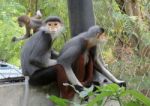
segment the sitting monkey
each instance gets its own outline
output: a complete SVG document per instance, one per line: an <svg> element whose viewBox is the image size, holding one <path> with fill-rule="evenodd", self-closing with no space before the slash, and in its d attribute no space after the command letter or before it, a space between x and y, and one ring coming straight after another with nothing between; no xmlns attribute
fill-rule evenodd
<svg viewBox="0 0 150 106"><path fill-rule="evenodd" d="M54 72L50 71L49 72L49 67L56 64L58 62L55 60L58 56L58 52L57 54L51 47L54 40L55 38L59 36L62 31L64 26L62 21L59 17L55 16L49 16L48 18L44 20L42 25L38 31L31 36L23 46L21 53L21 63L22 71L25 76L25 93L23 102L23 106L26 106L28 102L28 99L27 101L29 91L28 80L29 78L29 83L33 85L41 85L50 84L48 83L52 80L55 80L56 76Z"/></svg>
<svg viewBox="0 0 150 106"><path fill-rule="evenodd" d="M70 83L75 86L74 88L80 92L81 91L82 91L85 86L89 86L93 81L93 80L98 79L99 81L99 78L93 78L95 77L99 77L99 75L101 75L96 73L100 73L106 78L110 81L119 85L125 85L125 82L117 79L106 69L101 58L98 58L98 56L96 52L95 52L99 43L103 41L105 37L104 33L104 29L99 27L100 26L91 26L88 31L81 33L78 35L69 40L64 46L60 53L60 55L57 60L57 64L58 64L60 68L57 71L57 82L59 86L60 91L63 98L71 99L74 95L75 92L74 92L72 88L64 86L63 84L66 83Z"/></svg>
<svg viewBox="0 0 150 106"><path fill-rule="evenodd" d="M63 28L63 24L62 20L58 17L54 16L51 16L44 20L43 24L39 30L30 37L24 45L22 49L21 56L21 65L23 73L23 74L28 76L31 77L34 75L37 77L38 77L38 75L36 76L37 73L42 74L46 73L48 71L47 68L51 66L56 64L58 62L54 59L52 59L53 57L56 53L52 51L52 49L51 47L54 40L62 32ZM45 83L45 80L41 80L41 82ZM47 77L44 78L47 78L47 82L49 81ZM47 73L46 75L48 75ZM55 77L54 75L53 77Z"/></svg>

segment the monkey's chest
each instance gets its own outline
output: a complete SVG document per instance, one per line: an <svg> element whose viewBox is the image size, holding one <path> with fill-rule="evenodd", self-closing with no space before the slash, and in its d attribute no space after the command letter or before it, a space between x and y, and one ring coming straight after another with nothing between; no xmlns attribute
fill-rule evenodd
<svg viewBox="0 0 150 106"><path fill-rule="evenodd" d="M84 65L86 65L89 61L89 52L87 51L83 54L84 58Z"/></svg>

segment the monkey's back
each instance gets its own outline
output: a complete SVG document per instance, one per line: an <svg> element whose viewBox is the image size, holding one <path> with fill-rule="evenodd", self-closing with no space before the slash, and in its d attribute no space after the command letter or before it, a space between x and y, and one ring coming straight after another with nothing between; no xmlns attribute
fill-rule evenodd
<svg viewBox="0 0 150 106"><path fill-rule="evenodd" d="M22 71L24 75L31 75L34 71L35 70L39 68L35 66L34 66L29 63L30 59L30 57L33 47L35 46L39 36L36 36L36 34L32 36L31 36L26 42L23 47L21 51L21 63ZM38 31L37 33L39 33Z"/></svg>
<svg viewBox="0 0 150 106"><path fill-rule="evenodd" d="M36 71L40 69L40 68L32 64L31 65L31 61L30 63L31 59L35 58L37 57L31 57L31 56L33 53L40 58L41 62L45 62L42 60L50 58L49 51L51 47L51 37L50 39L49 35L44 34L42 30L41 30L37 32L32 36L31 36L28 40L24 45L21 52L21 63L22 71L24 75L31 75Z"/></svg>

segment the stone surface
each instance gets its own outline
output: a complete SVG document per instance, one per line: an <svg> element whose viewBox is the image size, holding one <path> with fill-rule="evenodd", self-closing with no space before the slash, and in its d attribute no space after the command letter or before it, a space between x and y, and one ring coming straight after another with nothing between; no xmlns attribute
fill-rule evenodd
<svg viewBox="0 0 150 106"><path fill-rule="evenodd" d="M119 102L115 100L110 100L106 102L104 106L120 106Z"/></svg>
<svg viewBox="0 0 150 106"><path fill-rule="evenodd" d="M15 83L13 84L4 84L0 85L0 106L24 106L23 103L25 90L25 86L24 83ZM32 87L30 86L29 88L28 101L26 106L54 106L54 104L47 99L47 95L52 95L50 94L57 95L58 95L58 90L56 86L54 85L56 84L53 84L48 86L42 87ZM103 106L120 106L118 102L119 101L109 100L105 103L105 105Z"/></svg>
<svg viewBox="0 0 150 106"><path fill-rule="evenodd" d="M13 84L6 84L0 85L0 106L23 106L23 102L25 87L24 83L17 83ZM53 104L47 99L46 95L50 94L49 95L53 93L57 95L56 90L58 89L54 88L46 87L38 88L30 87L29 90L28 101L27 106L53 106ZM50 91L51 93L49 93Z"/></svg>

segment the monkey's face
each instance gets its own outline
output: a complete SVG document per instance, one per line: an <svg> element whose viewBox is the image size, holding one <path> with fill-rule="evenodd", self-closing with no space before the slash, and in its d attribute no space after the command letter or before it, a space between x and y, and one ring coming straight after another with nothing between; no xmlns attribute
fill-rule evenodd
<svg viewBox="0 0 150 106"><path fill-rule="evenodd" d="M60 22L56 21L51 21L47 23L47 26L51 34L51 35L56 37L56 35L60 33L62 31L63 27L63 26Z"/></svg>
<svg viewBox="0 0 150 106"><path fill-rule="evenodd" d="M96 37L99 43L100 42L106 42L107 41L107 37L105 33L98 33Z"/></svg>
<svg viewBox="0 0 150 106"><path fill-rule="evenodd" d="M97 33L96 36L94 36L90 38L89 37L88 44L88 48L90 48L97 45L97 44L106 42L107 40L107 35L106 37L105 33Z"/></svg>
<svg viewBox="0 0 150 106"><path fill-rule="evenodd" d="M18 21L19 27L23 27L25 25L24 22Z"/></svg>

